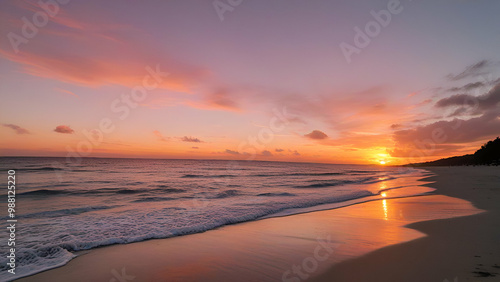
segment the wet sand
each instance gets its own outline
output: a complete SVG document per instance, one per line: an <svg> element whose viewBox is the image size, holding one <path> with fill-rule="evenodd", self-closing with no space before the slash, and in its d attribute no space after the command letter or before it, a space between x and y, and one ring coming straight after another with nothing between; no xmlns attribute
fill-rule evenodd
<svg viewBox="0 0 500 282"><path fill-rule="evenodd" d="M426 234L426 236L413 241L380 249L364 256L337 264L329 270L311 281L420 281L500 281L500 167L436 167L427 169L437 174L424 180L436 182L429 185L437 189L437 193L468 200L476 207L488 211L471 216L421 222L410 224L408 227Z"/></svg>

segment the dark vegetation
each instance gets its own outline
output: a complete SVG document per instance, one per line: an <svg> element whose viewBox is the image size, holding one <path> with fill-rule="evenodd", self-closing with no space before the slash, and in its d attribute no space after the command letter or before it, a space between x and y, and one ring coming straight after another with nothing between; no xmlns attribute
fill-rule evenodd
<svg viewBox="0 0 500 282"><path fill-rule="evenodd" d="M498 137L494 140L490 141L486 143L478 150L473 154L464 155L441 159L434 161L427 162L421 163L416 163L405 165L408 166L452 166L475 165L500 165L500 138Z"/></svg>

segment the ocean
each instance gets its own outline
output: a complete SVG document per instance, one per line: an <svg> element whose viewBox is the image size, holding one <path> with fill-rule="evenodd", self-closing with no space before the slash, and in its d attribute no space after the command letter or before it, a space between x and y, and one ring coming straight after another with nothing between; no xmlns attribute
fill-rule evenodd
<svg viewBox="0 0 500 282"><path fill-rule="evenodd" d="M20 158L1 157L0 168L7 185L7 170L15 170L16 180L16 217L17 221L16 246L16 278L63 265L75 257L76 252L113 244L124 244L157 238L165 238L207 231L225 225L255 220L265 217L287 215L324 208L326 204L334 204L338 207L375 199L415 195L415 190L405 186L377 185L398 178L424 176L424 171L409 168L376 166L248 161L125 159L84 158L80 164L65 165L65 158ZM0 281L11 279L12 275L8 273L7 258L3 255L0 261ZM7 214L7 189L3 189L0 199ZM385 193L389 191L400 191L392 196ZM4 225L8 217L4 216L1 221Z"/></svg>

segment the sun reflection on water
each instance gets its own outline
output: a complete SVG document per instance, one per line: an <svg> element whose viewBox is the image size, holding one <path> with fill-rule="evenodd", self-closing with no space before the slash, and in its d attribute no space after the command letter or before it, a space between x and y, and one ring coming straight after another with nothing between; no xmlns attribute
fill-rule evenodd
<svg viewBox="0 0 500 282"><path fill-rule="evenodd" d="M382 201L384 213L384 219L387 220L388 220L388 211L387 200L385 199Z"/></svg>

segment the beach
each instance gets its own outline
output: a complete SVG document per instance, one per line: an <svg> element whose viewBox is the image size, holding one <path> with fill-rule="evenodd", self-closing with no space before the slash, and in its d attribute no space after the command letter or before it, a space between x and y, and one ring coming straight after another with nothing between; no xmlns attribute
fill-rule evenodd
<svg viewBox="0 0 500 282"><path fill-rule="evenodd" d="M421 180L426 186L438 189L430 194L420 196L371 201L340 208L265 219L226 226L202 233L122 245L116 245L79 252L77 257L64 266L21 279L18 281L123 281L200 281L447 281L497 281L500 261L500 248L497 241L500 237L498 201L499 195L500 169L496 167L453 167L427 169L436 175Z"/></svg>
<svg viewBox="0 0 500 282"><path fill-rule="evenodd" d="M476 207L487 211L471 216L420 222L407 226L428 235L410 242L381 249L362 257L337 264L327 272L319 276L314 281L487 281L500 281L500 246L498 242L500 237L500 190L500 167L433 167L428 169L437 175L425 180L436 182L429 186L436 188L438 194L464 199L470 202Z"/></svg>

